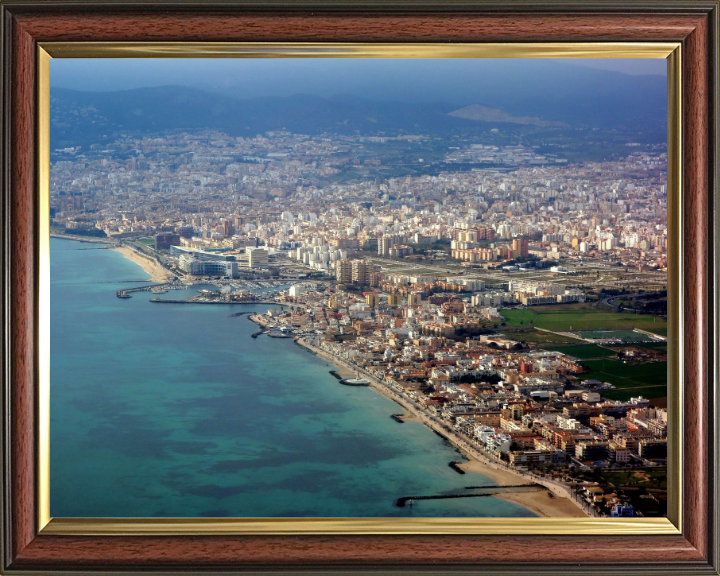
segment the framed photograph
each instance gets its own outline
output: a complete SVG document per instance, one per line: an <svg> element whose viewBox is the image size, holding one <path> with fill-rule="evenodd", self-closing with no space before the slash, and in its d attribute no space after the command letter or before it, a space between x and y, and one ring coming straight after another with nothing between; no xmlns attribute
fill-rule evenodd
<svg viewBox="0 0 720 576"><path fill-rule="evenodd" d="M717 2L585 4L428 4L158 3L16 2L2 2L2 144L4 344L2 573L210 572L225 573L599 573L718 574L717 196Z"/></svg>

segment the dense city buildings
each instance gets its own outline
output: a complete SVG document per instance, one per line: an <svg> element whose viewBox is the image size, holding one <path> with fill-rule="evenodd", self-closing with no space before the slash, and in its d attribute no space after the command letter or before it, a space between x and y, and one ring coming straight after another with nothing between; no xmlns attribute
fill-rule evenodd
<svg viewBox="0 0 720 576"><path fill-rule="evenodd" d="M74 235L95 235L134 246L186 283L208 278L224 289L206 299L233 302L245 294L243 282L267 279L287 285L272 301L286 306L255 318L263 327L298 337L300 342L346 366L486 458L502 466L545 474L575 493L592 513L621 516L662 514L666 495L662 491L639 493L597 480L630 469L649 478L667 459L666 344L668 230L665 146L626 146L609 161L569 162L520 144L445 146L443 170L418 175L388 176L382 169L389 164L382 152L390 139L358 136L309 136L277 131L246 138L210 131L124 139L88 150L61 150L52 166L51 202L54 231ZM429 137L408 134L391 142L408 147ZM357 167L350 177L338 178L348 166ZM472 170L457 169L472 161Z"/></svg>

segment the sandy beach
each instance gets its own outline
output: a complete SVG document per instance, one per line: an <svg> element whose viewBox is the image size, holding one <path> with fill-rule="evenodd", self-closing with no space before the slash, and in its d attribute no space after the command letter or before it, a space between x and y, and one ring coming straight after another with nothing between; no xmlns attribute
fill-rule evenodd
<svg viewBox="0 0 720 576"><path fill-rule="evenodd" d="M330 363L333 368L341 378L353 378L356 376L355 372L352 372L343 366L338 366L334 361L333 363L332 357L324 352L319 352L316 347L313 351L318 357L323 359Z"/></svg>
<svg viewBox="0 0 720 576"><path fill-rule="evenodd" d="M548 491L543 490L534 492L515 492L495 495L494 497L504 499L518 504L534 512L542 517L555 518L575 517L584 518L589 517L580 508L567 498L559 497Z"/></svg>
<svg viewBox="0 0 720 576"><path fill-rule="evenodd" d="M140 265L144 271L151 275L152 282L167 282L173 274L148 257L127 246L115 246L110 248L119 252L128 259Z"/></svg>
<svg viewBox="0 0 720 576"><path fill-rule="evenodd" d="M410 412L406 412L406 413L399 416L400 419L405 422L409 421L416 422L420 422L419 418L412 413Z"/></svg>
<svg viewBox="0 0 720 576"><path fill-rule="evenodd" d="M338 374L343 378L351 378L356 376L356 373L350 370L346 367L335 362L332 356L325 352L311 346L305 342L302 342L302 345L307 348L312 350L318 357L323 359L330 363Z"/></svg>
<svg viewBox="0 0 720 576"><path fill-rule="evenodd" d="M334 366L337 373L343 378L350 378L358 376L358 372L352 370L342 363L334 356L316 347L311 346L304 340L299 342L305 347L309 349L319 357L329 362ZM412 412L406 409L404 414L399 416L402 421L409 421L420 422L420 419ZM389 399L394 400L391 396L383 391L382 387L373 382L374 383L370 386Z"/></svg>
<svg viewBox="0 0 720 576"><path fill-rule="evenodd" d="M513 471L494 466L488 463L479 461L466 451L462 449L459 449L469 461L460 463L459 467L467 472L476 472L488 477L494 481L497 486L509 486L533 482L531 480L524 477Z"/></svg>
<svg viewBox="0 0 720 576"><path fill-rule="evenodd" d="M469 472L477 472L491 479L499 486L506 486L535 483L543 485L546 489L530 492L501 494L496 496L516 503L543 517L589 517L584 511L566 496L566 492L561 488L507 468L482 456L469 448L462 439L454 437L398 394L391 391L372 377L366 374L361 375L370 380L372 389L403 407L408 417L402 420L416 421L441 434L464 454L468 461L458 464L462 469ZM299 338L302 345L336 366L339 373L355 376L359 370L347 365L344 361L314 346Z"/></svg>

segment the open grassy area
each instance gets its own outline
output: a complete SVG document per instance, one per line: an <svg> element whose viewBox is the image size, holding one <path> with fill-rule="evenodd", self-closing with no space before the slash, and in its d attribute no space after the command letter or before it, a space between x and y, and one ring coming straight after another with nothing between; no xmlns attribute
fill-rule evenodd
<svg viewBox="0 0 720 576"><path fill-rule="evenodd" d="M631 330L636 328L662 335L667 335L667 325L665 321L656 317L645 315L638 315L623 313L579 311L560 311L555 313L542 313L533 321L534 325L540 328L556 331L579 330L598 330L602 329L613 330Z"/></svg>
<svg viewBox="0 0 720 576"><path fill-rule="evenodd" d="M603 396L610 399L623 401L639 395L649 399L667 397L667 362L648 363L633 366L614 360L588 360L581 363L589 372L579 375L581 379L593 379L611 383L616 386L616 390L602 392Z"/></svg>
<svg viewBox="0 0 720 576"><path fill-rule="evenodd" d="M529 325L538 316L535 312L529 309L506 309L498 311L505 318L508 325L513 326Z"/></svg>
<svg viewBox="0 0 720 576"><path fill-rule="evenodd" d="M591 311L600 312L591 302L585 302L581 303L576 303L556 304L533 306L531 309L538 314L543 313L573 312L574 311Z"/></svg>
<svg viewBox="0 0 720 576"><path fill-rule="evenodd" d="M154 246L155 244L155 240L153 239L142 239L138 241L141 244L148 246Z"/></svg>
<svg viewBox="0 0 720 576"><path fill-rule="evenodd" d="M648 387L621 389L609 391L602 391L601 396L606 399L615 401L626 402L635 397L641 396L647 399L652 400L660 398L664 400L667 396L667 391L665 386L651 386Z"/></svg>
<svg viewBox="0 0 720 576"><path fill-rule="evenodd" d="M543 347L546 345L570 345L578 342L578 340L573 338L546 332L542 332L534 329L524 340L528 343L533 343ZM512 333L507 335L512 339Z"/></svg>
<svg viewBox="0 0 720 576"><path fill-rule="evenodd" d="M531 326L511 326L507 325L496 328L500 332L510 339L529 344L535 344L540 346L549 345L558 345L579 343L579 341L573 338L542 331L536 330ZM485 328L493 329L492 325L485 324Z"/></svg>
<svg viewBox="0 0 720 576"><path fill-rule="evenodd" d="M606 330L631 331L635 328L663 336L667 335L667 323L660 318L648 315L610 312L589 308L587 303L552 306L540 306L523 309L504 309L499 311L504 318L507 326L520 328L532 326L547 330L558 331L583 331ZM559 343L563 341L572 342L572 339L557 340L549 337L543 338L536 334L525 340L529 342L538 342ZM638 334L637 339L645 338Z"/></svg>
<svg viewBox="0 0 720 576"><path fill-rule="evenodd" d="M601 339L615 339L627 343L632 343L643 342L650 339L646 334L630 330L602 330L600 331L583 331L577 333L583 338L596 340Z"/></svg>
<svg viewBox="0 0 720 576"><path fill-rule="evenodd" d="M598 472L601 477L616 486L628 486L649 488L662 489L667 489L667 469L646 470L600 471Z"/></svg>
<svg viewBox="0 0 720 576"><path fill-rule="evenodd" d="M555 351L572 356L581 360L612 357L616 355L616 352L593 344L567 346L544 346L544 349L551 351Z"/></svg>
<svg viewBox="0 0 720 576"><path fill-rule="evenodd" d="M667 342L654 342L652 343L639 343L634 345L641 348L649 349L655 351L663 352L667 352Z"/></svg>

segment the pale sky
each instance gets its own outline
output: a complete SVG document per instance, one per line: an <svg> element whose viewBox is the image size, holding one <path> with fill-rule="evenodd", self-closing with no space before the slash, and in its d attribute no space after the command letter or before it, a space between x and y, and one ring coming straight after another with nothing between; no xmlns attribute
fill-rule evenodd
<svg viewBox="0 0 720 576"><path fill-rule="evenodd" d="M508 80L515 80L529 74L537 75L539 70L568 77L582 74L581 70L596 69L634 75L666 75L666 61L662 59L455 59L398 60L387 59L270 59L52 59L51 64L51 86L80 90L109 91L167 85L183 85L213 91L222 91L234 86L241 86L245 97L307 93L322 95L353 93L364 83L396 84L419 79L431 81L434 76L448 78L449 73L459 79L507 76Z"/></svg>
<svg viewBox="0 0 720 576"><path fill-rule="evenodd" d="M616 71L632 75L666 75L667 63L666 59L651 58L653 59L556 59L557 62L597 69Z"/></svg>

